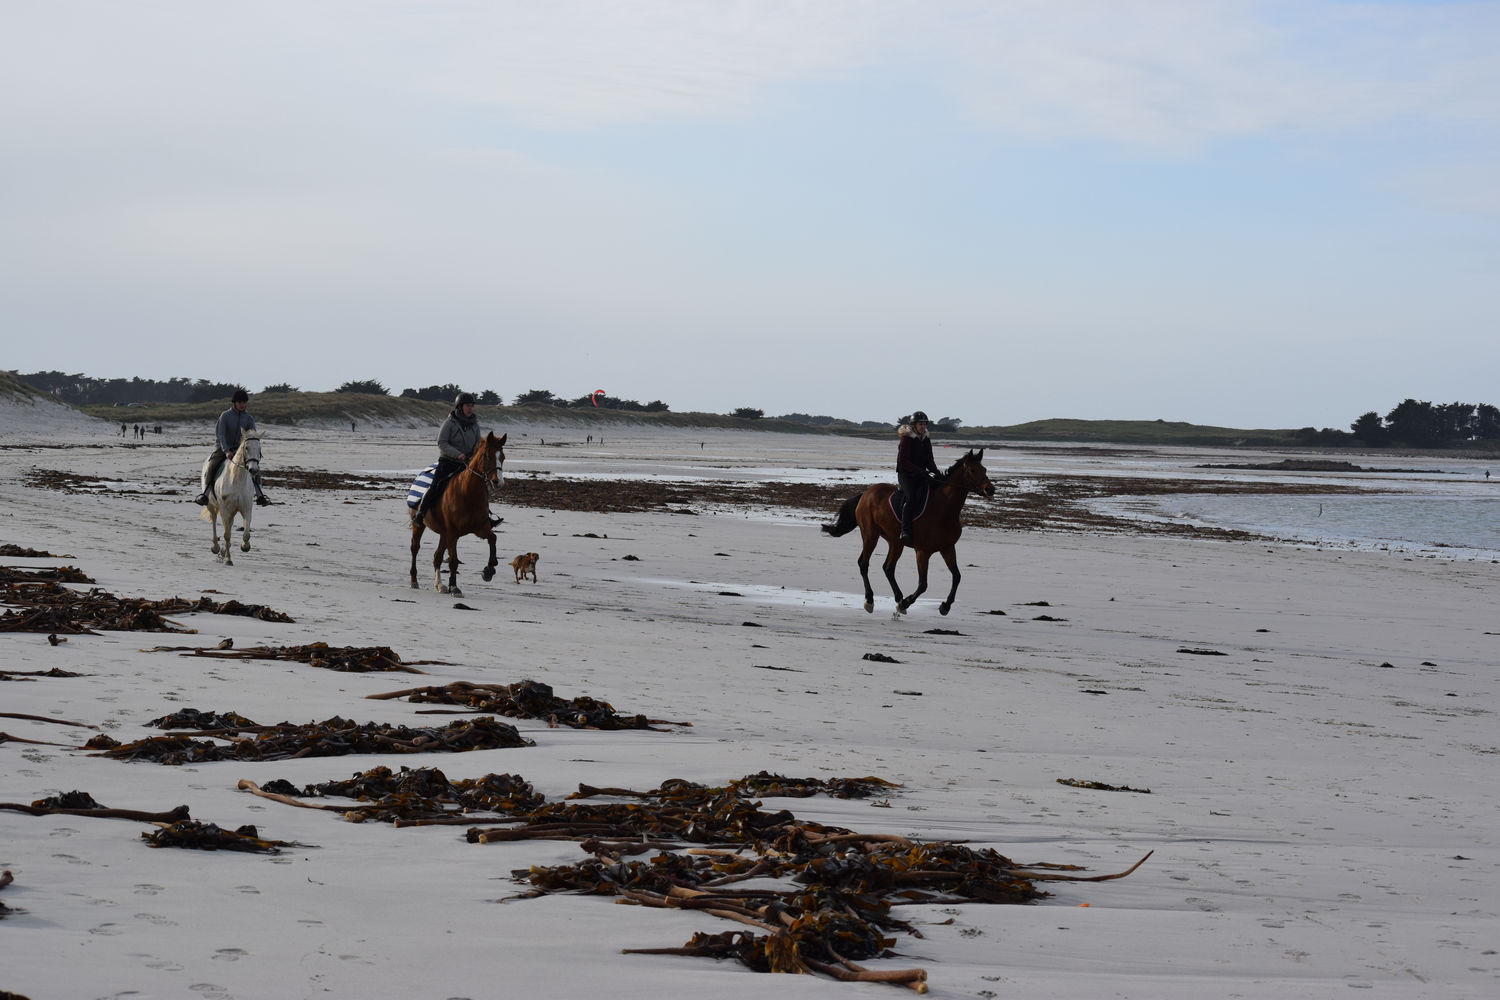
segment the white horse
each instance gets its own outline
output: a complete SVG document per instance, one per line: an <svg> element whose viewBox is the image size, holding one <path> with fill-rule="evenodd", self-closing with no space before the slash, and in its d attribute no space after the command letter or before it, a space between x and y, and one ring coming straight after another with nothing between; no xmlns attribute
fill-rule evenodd
<svg viewBox="0 0 1500 1000"><path fill-rule="evenodd" d="M207 495L207 504L199 517L210 522L213 529L213 551L225 565L233 565L230 553L232 526L235 515L239 513L242 523L241 551L250 551L251 515L255 498L254 476L258 475L261 458L261 443L257 431L246 431L235 454L225 460ZM219 536L219 521L223 526L222 549Z"/></svg>

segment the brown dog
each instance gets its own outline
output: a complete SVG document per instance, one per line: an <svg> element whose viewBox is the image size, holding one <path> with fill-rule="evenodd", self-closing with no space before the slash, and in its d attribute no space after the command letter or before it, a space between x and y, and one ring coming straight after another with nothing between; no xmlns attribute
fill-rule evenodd
<svg viewBox="0 0 1500 1000"><path fill-rule="evenodd" d="M525 575L529 572L533 583L537 582L536 567L539 557L538 553L532 552L519 555L510 561L510 565L514 572L516 583L520 583Z"/></svg>

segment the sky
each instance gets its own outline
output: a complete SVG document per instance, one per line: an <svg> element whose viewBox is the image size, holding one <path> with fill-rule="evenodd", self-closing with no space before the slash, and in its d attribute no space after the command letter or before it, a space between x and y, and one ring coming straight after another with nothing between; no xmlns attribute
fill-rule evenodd
<svg viewBox="0 0 1500 1000"><path fill-rule="evenodd" d="M414 0L263 0L239 5L180 0L0 0L0 368L328 389L371 378L393 389L452 383L506 397L541 388L572 399L592 392L720 414L741 407L891 422L915 408L980 426L1052 418L1177 420L1240 428L1339 427L1408 398L1500 404L1500 4L1337 0L805 0L801 2Z"/></svg>

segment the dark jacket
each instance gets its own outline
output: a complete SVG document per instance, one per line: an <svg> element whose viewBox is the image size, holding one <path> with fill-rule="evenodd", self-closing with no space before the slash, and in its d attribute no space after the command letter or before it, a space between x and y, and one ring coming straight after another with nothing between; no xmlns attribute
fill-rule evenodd
<svg viewBox="0 0 1500 1000"><path fill-rule="evenodd" d="M478 446L480 439L480 431L477 416L465 417L456 407L440 427L438 438L440 457L455 462L465 462Z"/></svg>
<svg viewBox="0 0 1500 1000"><path fill-rule="evenodd" d="M900 442L898 447L897 468L898 474L915 478L925 478L928 473L939 474L933 455L931 439L925 434L918 436L910 426L904 424L899 428Z"/></svg>

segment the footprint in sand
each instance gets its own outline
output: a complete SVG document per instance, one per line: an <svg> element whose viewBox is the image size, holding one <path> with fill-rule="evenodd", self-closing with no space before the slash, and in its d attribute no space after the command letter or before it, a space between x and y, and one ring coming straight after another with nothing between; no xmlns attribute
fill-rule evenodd
<svg viewBox="0 0 1500 1000"><path fill-rule="evenodd" d="M154 958L150 958L145 964L147 968L170 972L182 972L185 967L174 961Z"/></svg>
<svg viewBox="0 0 1500 1000"><path fill-rule="evenodd" d="M137 884L133 890L135 894L153 896L157 894L165 888L163 886L152 884Z"/></svg>
<svg viewBox="0 0 1500 1000"><path fill-rule="evenodd" d="M250 885L235 886L235 890L243 894L259 894L260 890L254 886Z"/></svg>
<svg viewBox="0 0 1500 1000"><path fill-rule="evenodd" d="M237 948L218 949L212 957L214 960L225 961L237 961L241 958L249 956L249 952L245 950Z"/></svg>
<svg viewBox="0 0 1500 1000"><path fill-rule="evenodd" d="M216 984L206 983L196 983L189 986L191 991L202 994L208 1000L227 1000L232 996L225 987Z"/></svg>
<svg viewBox="0 0 1500 1000"><path fill-rule="evenodd" d="M115 936L122 933L118 926L112 923L104 923L89 929L88 933L97 936Z"/></svg>
<svg viewBox="0 0 1500 1000"><path fill-rule="evenodd" d="M177 922L163 915L143 912L132 915L135 919L144 920L158 926L179 926Z"/></svg>

